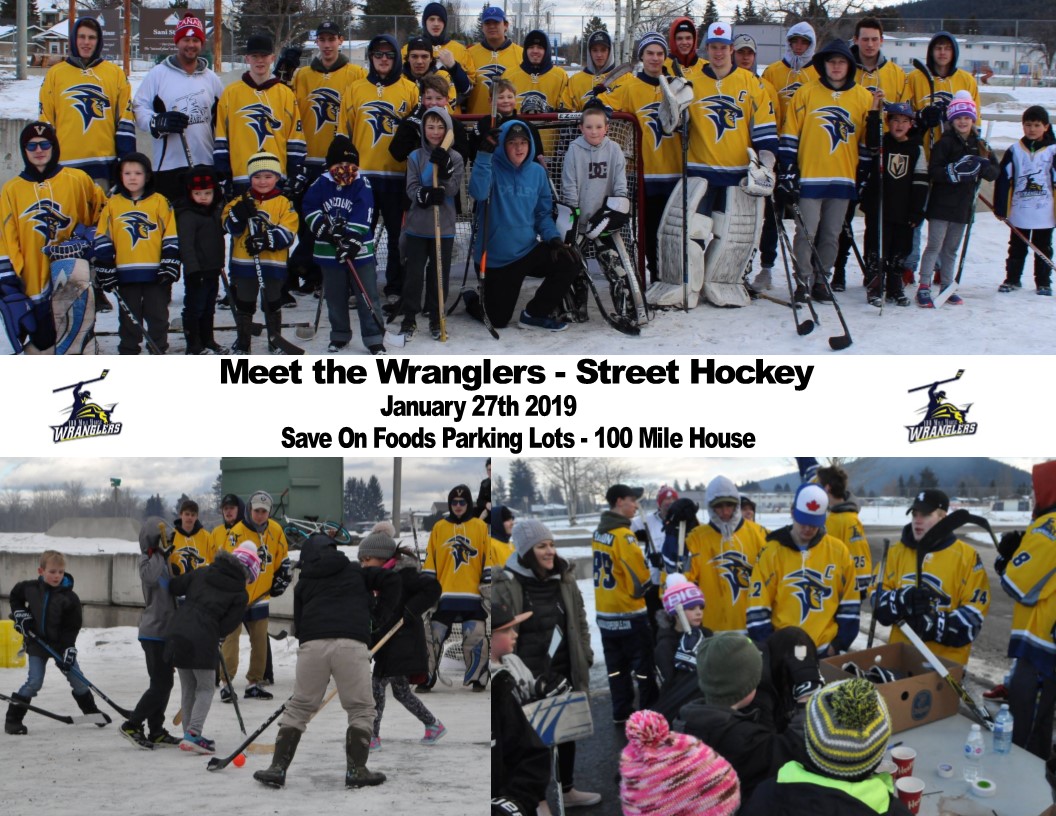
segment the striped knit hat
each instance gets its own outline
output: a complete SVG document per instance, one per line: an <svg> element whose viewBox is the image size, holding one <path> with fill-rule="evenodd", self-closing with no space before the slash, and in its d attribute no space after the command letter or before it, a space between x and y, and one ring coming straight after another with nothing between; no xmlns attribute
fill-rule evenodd
<svg viewBox="0 0 1056 816"><path fill-rule="evenodd" d="M686 734L670 732L666 719L656 711L642 710L632 714L626 725L627 745L621 753L620 766L620 796L624 816L731 816L737 813L741 802L739 781L735 771L725 759L695 737Z"/></svg>
<svg viewBox="0 0 1056 816"><path fill-rule="evenodd" d="M666 56L669 52L668 43L662 35L656 32L648 32L639 40L636 51L636 55L639 60L642 58L642 54L645 48L650 45L659 45L664 51Z"/></svg>
<svg viewBox="0 0 1056 816"><path fill-rule="evenodd" d="M278 159L275 155L268 152L258 152L249 157L247 164L247 177L252 178L257 172L270 172L280 177L282 176L282 167Z"/></svg>
<svg viewBox="0 0 1056 816"><path fill-rule="evenodd" d="M873 684L867 680L855 678L825 687L812 696L807 709L806 744L809 761L822 774L832 778L855 781L869 777L882 760L891 734L891 721L886 705Z"/></svg>

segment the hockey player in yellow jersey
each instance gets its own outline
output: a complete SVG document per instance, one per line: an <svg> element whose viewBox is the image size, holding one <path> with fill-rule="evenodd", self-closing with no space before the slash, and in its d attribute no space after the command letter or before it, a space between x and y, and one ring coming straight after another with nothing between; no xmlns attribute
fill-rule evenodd
<svg viewBox="0 0 1056 816"><path fill-rule="evenodd" d="M173 534L172 549L169 555L170 570L174 576L211 564L216 556L211 533L200 524L198 503L190 499L185 499L181 502L179 518L173 521Z"/></svg>
<svg viewBox="0 0 1056 816"><path fill-rule="evenodd" d="M747 611L752 571L765 544L766 532L758 525L741 517L740 495L732 481L724 476L717 476L707 485L705 497L709 518L708 523L695 527L685 540L687 565L686 578L700 588L706 600L702 625L714 631L747 631Z"/></svg>
<svg viewBox="0 0 1056 816"><path fill-rule="evenodd" d="M786 34L786 47L782 59L769 64L761 76L773 85L779 95L780 107L776 112L779 131L783 123L788 106L796 92L804 85L817 79L819 73L812 63L815 54L816 36L811 24L805 22L801 22L792 26Z"/></svg>
<svg viewBox="0 0 1056 816"><path fill-rule="evenodd" d="M780 154L781 168L775 204L799 205L793 251L798 282L795 299L802 300L809 294L814 300L831 301L828 281L834 262L848 201L856 199L859 161L871 155L866 140L866 122L870 110L878 110L883 99L853 82L853 58L847 45L841 40L833 40L815 54L813 64L819 75L819 80L800 87L786 110L780 136ZM811 239L816 249L817 258L811 250Z"/></svg>
<svg viewBox="0 0 1056 816"><path fill-rule="evenodd" d="M230 551L238 546L237 534L233 532L236 526L245 518L245 504L236 494L228 493L223 496L220 507L222 519L221 523L212 529L210 536L210 547L214 557L217 552L223 549Z"/></svg>
<svg viewBox="0 0 1056 816"><path fill-rule="evenodd" d="M945 523L950 504L949 497L941 490L930 488L918 493L908 512L913 520L904 527L900 541L890 548L883 575L879 576L873 598L878 623L888 626L900 622L910 625L923 641L928 642L937 656L966 665L970 655L972 643L979 634L990 604L990 588L987 574L977 553L971 545L958 538L955 530ZM897 626L893 626L889 643L908 642Z"/></svg>
<svg viewBox="0 0 1056 816"><path fill-rule="evenodd" d="M271 700L274 696L259 684L264 677L267 665L269 600L282 595L289 586L292 576L288 543L280 523L270 517L273 501L270 494L261 490L252 494L248 502L248 517L232 526L230 538L224 545L223 550L233 552L240 547L254 547L260 560L260 574L246 588L250 602L242 622L249 634L251 650L244 697L250 699ZM223 641L222 652L228 675L233 682L238 671L240 626ZM226 685L221 685L221 702L231 702L236 690Z"/></svg>
<svg viewBox="0 0 1056 816"><path fill-rule="evenodd" d="M1009 707L1014 718L1013 743L1047 760L1051 750L1054 707L1056 703L1056 642L1052 639L1056 623L1056 467L1056 462L1050 461L1033 466L1034 505L1031 522L1026 531L1005 533L998 547L999 557L994 567L1001 576L1001 586L1014 601L1011 637L1007 654L1016 660L1008 689Z"/></svg>
<svg viewBox="0 0 1056 816"><path fill-rule="evenodd" d="M665 68L669 74L676 76L680 75L690 81L699 75L707 62L697 54L698 44L698 32L691 18L683 16L677 18L671 23L668 36L669 57L665 62ZM672 64L678 62L678 71Z"/></svg>
<svg viewBox="0 0 1056 816"><path fill-rule="evenodd" d="M602 84L615 67L611 39L607 31L598 30L591 33L587 41L588 60L581 71L569 77L564 100L564 108L573 111L581 111L586 103L596 95ZM613 87L626 79L618 78L613 82Z"/></svg>
<svg viewBox="0 0 1056 816"><path fill-rule="evenodd" d="M792 506L792 524L770 533L766 539L767 543L752 573L747 620L748 635L758 642L766 641L774 631L796 625L809 634L818 648L819 658L848 651L859 631L860 608L853 563L845 545L826 532L827 494L818 484L806 483L798 487Z"/></svg>
<svg viewBox="0 0 1056 816"><path fill-rule="evenodd" d="M840 466L820 467L817 472L817 481L825 490L829 497L829 512L825 524L827 533L842 541L847 547L854 563L858 589L862 602L866 600L873 574L870 549L863 526L858 516L859 505L851 498L848 487L848 473Z"/></svg>
<svg viewBox="0 0 1056 816"><path fill-rule="evenodd" d="M473 87L476 76L476 68L466 46L451 38L447 30L448 26L447 8L441 3L431 2L424 5L421 17L422 23L422 32L421 37L429 47L431 59L436 70L449 75L451 84L457 95L452 101L452 113L458 113ZM408 46L404 46L402 54L406 62L409 53Z"/></svg>
<svg viewBox="0 0 1056 816"><path fill-rule="evenodd" d="M240 193L250 185L246 165L253 154L267 151L278 158L289 185L304 187L305 143L301 120L294 92L270 73L274 58L274 46L269 36L253 35L247 40L246 57L249 69L240 79L225 88L217 105L215 139L215 165L218 173L232 180L234 192Z"/></svg>
<svg viewBox="0 0 1056 816"><path fill-rule="evenodd" d="M553 64L549 37L542 30L532 30L524 37L523 54L520 64L507 70L504 77L513 83L517 94L517 108L523 114L535 114L556 111L560 109L566 94L568 75L563 69Z"/></svg>
<svg viewBox="0 0 1056 816"><path fill-rule="evenodd" d="M614 723L622 723L636 710L650 708L659 695L655 677L652 633L648 622L645 595L651 585L649 569L635 534L630 529L631 520L636 516L643 489L616 483L607 490L605 497L610 509L603 512L592 540L594 592L597 624L600 629L612 701ZM637 707L635 703L635 684L638 691Z"/></svg>
<svg viewBox="0 0 1056 816"><path fill-rule="evenodd" d="M14 322L22 328L14 333L30 339L27 350L52 353L62 339L57 333L56 324L66 323L65 309L52 297L59 286L70 285L63 280L52 280L52 261L85 257L89 254L95 225L105 201L104 194L83 171L61 166L59 145L54 128L46 122L34 122L24 127L18 140L25 169L0 189L0 296L5 304L4 322ZM8 353L22 353L16 337ZM17 306L18 316L13 318L6 310ZM52 308L62 310L63 314L55 315ZM82 295L87 299L92 295L86 290Z"/></svg>
<svg viewBox="0 0 1056 816"><path fill-rule="evenodd" d="M81 169L105 188L110 187L113 165L116 159L136 149L135 126L131 106L131 89L127 78L120 67L100 57L103 47L102 30L98 21L90 16L75 21L70 40L70 49L67 58L47 71L40 89L40 119L52 123L65 148L63 160L66 166Z"/></svg>
<svg viewBox="0 0 1056 816"><path fill-rule="evenodd" d="M438 579L443 592L426 630L429 647L429 675L427 681L416 688L419 692L428 691L435 685L443 645L454 623L461 622L463 641L463 656L466 668L463 684L478 692L485 690L487 682L487 662L485 654L485 628L487 617L482 604L480 589L489 548L489 535L487 525L472 514L472 495L468 486L462 484L452 488L448 496L448 514L436 522L430 534L422 575Z"/></svg>
<svg viewBox="0 0 1056 816"><path fill-rule="evenodd" d="M957 67L959 50L955 35L941 30L933 36L928 45L925 63L931 77L917 69L908 73L905 99L909 100L917 114L917 126L926 129L926 134L922 137L927 156L944 131L946 120L945 109L957 91L964 90L970 92L977 112L980 108L978 86L973 74ZM981 116L977 125L981 127Z"/></svg>
<svg viewBox="0 0 1056 816"><path fill-rule="evenodd" d="M444 79L448 87L447 100L453 114L457 98L467 94L470 86L468 77L456 63L453 73L436 62L431 55L431 48L424 37L414 37L404 47L403 77L417 84L420 98L424 91L421 81L428 76L437 76Z"/></svg>
<svg viewBox="0 0 1056 816"><path fill-rule="evenodd" d="M465 112L471 114L487 114L490 110L490 98L491 80L498 78L502 78L508 70L520 64L523 54L521 46L513 42L507 35L509 24L502 7L489 6L481 13L481 28L484 40L468 48L469 59L473 62L476 71L473 87L465 106Z"/></svg>

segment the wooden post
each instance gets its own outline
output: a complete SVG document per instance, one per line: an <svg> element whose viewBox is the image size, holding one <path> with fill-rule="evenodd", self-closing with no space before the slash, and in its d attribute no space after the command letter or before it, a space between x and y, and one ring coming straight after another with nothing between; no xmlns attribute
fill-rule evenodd
<svg viewBox="0 0 1056 816"><path fill-rule="evenodd" d="M124 0L123 7L123 34L122 49L123 69L126 77L130 74L131 64L131 0Z"/></svg>
<svg viewBox="0 0 1056 816"><path fill-rule="evenodd" d="M213 36L214 40L213 51L213 70L219 75L222 71L222 41L223 37L222 20L222 0L214 0L213 25Z"/></svg>
<svg viewBox="0 0 1056 816"><path fill-rule="evenodd" d="M69 0L68 13L68 31L69 35L68 39L73 37L74 27L77 16L77 11L76 0ZM67 54L71 56L73 54Z"/></svg>

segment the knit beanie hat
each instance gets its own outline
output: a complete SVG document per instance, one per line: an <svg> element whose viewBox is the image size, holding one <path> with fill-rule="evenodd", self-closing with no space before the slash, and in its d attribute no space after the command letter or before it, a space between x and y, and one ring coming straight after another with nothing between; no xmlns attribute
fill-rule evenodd
<svg viewBox="0 0 1056 816"><path fill-rule="evenodd" d="M34 141L46 140L52 143L53 156L57 155L58 142L56 132L50 123L37 121L30 124L23 128L21 132L19 142L22 152L26 153L26 146L29 142Z"/></svg>
<svg viewBox="0 0 1056 816"><path fill-rule="evenodd" d="M395 540L384 531L375 530L361 541L358 547L357 558L361 560L366 557L379 558L387 561L395 555L397 547Z"/></svg>
<svg viewBox="0 0 1056 816"><path fill-rule="evenodd" d="M739 810L741 800L739 780L735 771L726 760L707 745L691 735L671 731L665 718L657 712L643 709L632 714L626 725L627 744L620 756L620 797L624 816L731 816Z"/></svg>
<svg viewBox="0 0 1056 816"><path fill-rule="evenodd" d="M188 12L179 20L174 33L174 42L178 44L183 37L192 36L196 38L203 44L206 42L205 28L201 20L192 13Z"/></svg>
<svg viewBox="0 0 1056 816"><path fill-rule="evenodd" d="M763 662L761 652L747 636L736 632L721 632L710 638L704 639L698 647L697 654L698 683L707 703L722 706L731 706L748 696L758 686L762 676Z"/></svg>
<svg viewBox="0 0 1056 816"><path fill-rule="evenodd" d="M662 35L657 32L648 32L642 36L637 46L636 52L636 56L640 61L643 52L646 47L652 45L659 45L663 50L666 56L669 52L668 42Z"/></svg>
<svg viewBox="0 0 1056 816"><path fill-rule="evenodd" d="M522 47L526 49L531 46L537 46L545 49L549 49L549 43L545 33L538 30L533 30L526 35Z"/></svg>
<svg viewBox="0 0 1056 816"><path fill-rule="evenodd" d="M822 774L833 778L854 781L864 779L872 773L883 758L891 732L891 721L886 705L873 684L861 678L855 678L827 686L814 694L807 705L806 744L808 757L812 765Z"/></svg>
<svg viewBox="0 0 1056 816"><path fill-rule="evenodd" d="M806 483L800 485L796 492L792 510L792 518L801 525L813 527L821 527L825 524L828 505L828 496L824 489L815 483Z"/></svg>
<svg viewBox="0 0 1056 816"><path fill-rule="evenodd" d="M975 103L970 92L962 90L956 92L953 98L947 108L947 119L950 121L959 116L968 116L974 121L978 119Z"/></svg>
<svg viewBox="0 0 1056 816"><path fill-rule="evenodd" d="M360 158L358 151L350 139L345 134L337 134L332 141L327 151L325 160L327 169L334 165L346 162L354 165L359 166Z"/></svg>
<svg viewBox="0 0 1056 816"><path fill-rule="evenodd" d="M410 38L406 46L408 55L414 51L425 51L432 57L432 46L423 36Z"/></svg>
<svg viewBox="0 0 1056 816"><path fill-rule="evenodd" d="M188 192L199 190L205 190L216 189L218 185L217 175L214 167L207 165L196 165L187 171L185 178L185 184Z"/></svg>
<svg viewBox="0 0 1056 816"><path fill-rule="evenodd" d="M682 575L678 573L673 573L667 576L666 588L663 595L663 603L665 611L670 615L676 615L678 606L684 609L705 607L705 598L697 585L690 582Z"/></svg>
<svg viewBox="0 0 1056 816"><path fill-rule="evenodd" d="M256 547L248 541L243 543L232 552L233 556L244 566L247 576L247 583L252 583L256 581L260 574L261 562Z"/></svg>
<svg viewBox="0 0 1056 816"><path fill-rule="evenodd" d="M282 167L279 160L275 155L268 152L259 152L252 155L249 159L247 165L247 176L251 179L256 173L268 171L282 177Z"/></svg>
<svg viewBox="0 0 1056 816"><path fill-rule="evenodd" d="M542 541L553 540L553 535L544 524L534 519L523 519L515 522L511 537L511 542L514 546L518 556L523 557Z"/></svg>
<svg viewBox="0 0 1056 816"><path fill-rule="evenodd" d="M463 484L455 486L449 493L448 498L448 508L451 509L453 500L460 499L466 502L464 514L469 512L469 509L472 505L472 498L469 487ZM452 514L458 516L463 514L454 514L452 509Z"/></svg>

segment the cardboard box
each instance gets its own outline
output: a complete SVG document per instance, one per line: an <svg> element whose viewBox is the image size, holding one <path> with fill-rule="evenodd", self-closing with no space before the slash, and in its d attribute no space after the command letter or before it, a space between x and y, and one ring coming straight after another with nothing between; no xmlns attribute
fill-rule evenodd
<svg viewBox="0 0 1056 816"><path fill-rule="evenodd" d="M820 660L821 674L827 683L845 679L854 676L840 668L846 663L853 662L865 671L875 665L877 655L881 666L907 675L904 679L877 685L877 690L884 698L892 718L893 734L957 714L961 699L937 672L925 668L924 658L908 643L900 642ZM943 659L944 664L955 679L963 683L963 666Z"/></svg>

